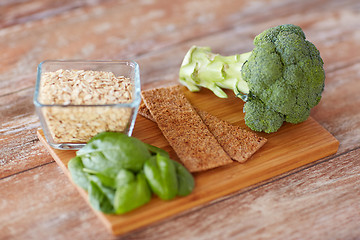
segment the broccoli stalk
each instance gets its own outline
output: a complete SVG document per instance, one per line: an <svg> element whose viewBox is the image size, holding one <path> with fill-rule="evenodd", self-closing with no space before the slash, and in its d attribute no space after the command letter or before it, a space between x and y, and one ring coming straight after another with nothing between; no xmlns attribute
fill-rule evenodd
<svg viewBox="0 0 360 240"><path fill-rule="evenodd" d="M185 56L179 74L181 83L185 85L191 91L199 91L201 86L207 88L214 92L215 95L221 98L226 98L227 96L225 92L220 88L232 89L237 93L241 92L245 94L249 94L249 88L247 83L242 78L240 73L242 66L248 59L251 54L251 52L229 56L221 56L221 55L212 53L210 47L202 47L192 46Z"/></svg>
<svg viewBox="0 0 360 240"><path fill-rule="evenodd" d="M250 52L228 56L223 56L212 53L210 47L192 47L185 56L179 72L179 81L191 91L199 91L201 87L209 88L217 97L226 98L226 94L222 89L232 89L236 95L244 101L245 122L247 126L256 131L275 132L281 127L284 121L296 124L305 121L310 114L310 109L319 103L324 86L325 75L321 58L319 52L313 44L305 39L305 35L300 27L288 24L278 26L267 30L255 37L254 42L255 48Z"/></svg>
<svg viewBox="0 0 360 240"><path fill-rule="evenodd" d="M204 87L209 89L217 96L221 98L227 98L227 94L221 89L224 88L233 90L236 95L244 101L248 102L244 107L244 112L246 112L245 120L247 125L252 129L256 131L274 132L278 130L283 123L284 119L282 115L268 109L262 102L258 101L253 97L250 99L249 95L250 91L248 83L242 78L241 72L243 64L248 60L252 52L243 53L230 56L220 56L222 55L212 53L210 47L201 47L193 46L187 53L183 61L179 74L181 83L186 86L189 90L195 92L200 90L200 87Z"/></svg>

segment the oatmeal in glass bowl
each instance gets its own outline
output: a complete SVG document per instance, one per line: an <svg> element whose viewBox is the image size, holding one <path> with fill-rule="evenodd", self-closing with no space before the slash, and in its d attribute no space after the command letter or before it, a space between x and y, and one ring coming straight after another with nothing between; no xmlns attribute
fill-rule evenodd
<svg viewBox="0 0 360 240"><path fill-rule="evenodd" d="M40 119L42 129L49 145L58 149L79 149L89 140L98 133L105 131L110 131L123 132L130 136L133 130L138 108L141 100L140 93L140 84L139 67L137 63L133 61L65 61L54 60L50 61L45 61L39 64L34 97L34 102L37 113Z"/></svg>

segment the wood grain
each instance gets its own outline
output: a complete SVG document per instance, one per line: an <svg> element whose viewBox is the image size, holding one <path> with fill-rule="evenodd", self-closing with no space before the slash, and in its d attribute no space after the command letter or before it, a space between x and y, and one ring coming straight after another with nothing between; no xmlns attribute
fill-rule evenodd
<svg viewBox="0 0 360 240"><path fill-rule="evenodd" d="M142 85L143 89L169 85L177 82L178 69L184 55L192 44L211 46L215 51L227 55L249 51L252 47L252 40L255 35L268 27L285 23L293 23L302 27L308 39L317 45L325 62L326 84L321 103L312 110L311 117L340 141L339 151L331 157L320 160L247 188L238 191L231 195L190 210L160 223L154 224L119 237L123 239L341 239L360 239L359 227L359 193L360 103L360 52L359 1L355 0L281 0L225 0L221 1L203 0L166 1L162 0L81 0L68 1L32 0L3 0L0 4L0 193L0 239L114 239L81 197L37 138L36 133L39 124L32 105L32 98L38 63L46 59L111 59L132 58L140 64ZM164 140L156 139L156 144L162 145ZM149 135L149 140L153 141L155 136Z"/></svg>
<svg viewBox="0 0 360 240"><path fill-rule="evenodd" d="M227 54L248 51L252 48L252 40L255 34L272 25L288 22L296 23L303 27L308 37L320 50L325 62L326 71L328 75L338 68L351 66L360 61L358 34L356 7L351 0L341 1L308 1L301 4L294 0L282 2L272 1L262 6L263 18L259 18L257 3L226 0L223 4L221 12L217 12L218 7L210 1L202 1L209 13L191 7L199 4L192 1L182 1L176 5L169 5L159 1L138 4L129 0L121 4L111 1L101 5L89 4L84 9L80 6L58 14L51 14L43 21L32 21L25 25L21 23L0 30L0 59L2 63L0 67L0 112L0 122L11 126L17 130L16 138L8 138L8 127L3 133L5 155L2 166L7 170L0 173L2 178L38 165L35 155L21 154L21 160L26 165L13 163L18 160L14 156L21 152L31 152L34 146L28 144L29 132L17 125L15 117L23 114L23 106L27 106L26 114L30 114L32 119L36 119L32 105L32 92L36 77L36 65L45 59L58 58L112 59L133 58L140 63L142 85L144 89L172 84L177 81L178 69L184 55L190 46L194 44L211 46L216 52ZM360 96L351 93L360 87L360 83L353 78L360 75L360 70L354 66L350 75L345 71L335 71L335 77L327 77L326 83L343 81L347 83L341 86L342 96L353 96L350 107L360 104ZM141 42L144 46L137 46L135 42L122 40L124 32L131 32L132 28L122 28L117 23L122 21L129 22L139 14L149 13L148 19L152 16L151 12L163 12L164 16L153 16L151 20L154 29L144 28L143 21L136 20L134 24L140 24L138 29L126 38ZM337 125L345 118L352 118L356 127L360 125L360 119L352 116L360 111L352 111L335 115L320 122L323 126ZM186 24L180 20L188 9L190 17ZM36 125L31 126L31 138L36 140ZM344 138L353 139L354 131L344 133ZM339 97L335 94L330 96L334 101L338 101ZM137 12L129 16L132 8L138 8ZM19 92L25 105L19 104ZM51 4L47 1L38 1L45 6ZM41 158L40 163L52 160ZM333 50L341 48L341 55ZM270 12L279 17L273 19ZM161 27L153 32L158 23ZM92 30L88 31L87 25L92 26ZM341 105L351 103L344 100ZM4 19L11 13L5 12ZM208 21L199 21L208 17ZM354 147L346 145L348 150ZM37 152L43 149L35 147ZM324 95L328 94L326 86ZM328 112L329 107L322 110ZM337 107L338 103L330 106ZM339 112L343 107L338 107ZM358 142L352 143L359 146ZM146 39L146 43L140 39Z"/></svg>
<svg viewBox="0 0 360 240"><path fill-rule="evenodd" d="M125 239L181 239L198 239L206 239L210 237L216 239L353 239L357 239L360 233L359 223L360 219L360 210L358 206L358 201L360 197L360 188L358 184L360 167L360 148L332 160L319 162L310 167L308 166L301 171L294 171L291 175L281 176L259 186L247 188L227 198L170 220L124 236Z"/></svg>
<svg viewBox="0 0 360 240"><path fill-rule="evenodd" d="M336 153L339 145L338 141L310 117L307 121L296 125L288 124L275 133L269 134L264 134L269 141L245 163L241 164L236 162L210 170L194 174L196 186L191 195L170 201L165 201L155 198L148 204L125 215L106 215L95 211L107 227L115 234L122 234L164 219L181 212L235 192L241 189L271 178L283 173L330 155ZM202 110L210 107L209 113L216 116L221 116L231 123L244 126L244 114L237 110L242 108L242 101L229 91L227 93L232 96L225 100L215 97L212 92L205 89L198 93L192 93L183 88L189 100L196 107ZM158 145L158 140L165 140L159 128L148 120L140 116L136 120L133 136L143 141L164 149L170 149L169 152L173 159L179 160L167 141L163 141L163 145ZM39 138L65 173L71 178L67 166L68 161L75 156L75 151L53 149L47 143L42 132L38 131ZM78 188L85 201L89 203L86 192ZM149 140L150 135L154 142Z"/></svg>

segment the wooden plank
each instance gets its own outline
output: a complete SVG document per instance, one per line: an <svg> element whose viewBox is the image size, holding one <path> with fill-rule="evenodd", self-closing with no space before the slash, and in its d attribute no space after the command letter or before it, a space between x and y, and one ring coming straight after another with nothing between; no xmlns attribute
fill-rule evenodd
<svg viewBox="0 0 360 240"><path fill-rule="evenodd" d="M0 15L0 28L6 28L11 26L30 22L52 17L56 15L62 14L69 11L80 8L85 8L97 4L103 4L113 0L98 0L93 3L81 0L63 0L59 2L51 0L43 0L21 1L8 1L6 0L1 2Z"/></svg>
<svg viewBox="0 0 360 240"><path fill-rule="evenodd" d="M5 9L4 14L0 14L0 22L9 19L15 24L0 30L0 43L2 64L0 72L0 93L1 97L0 116L0 141L1 191L3 199L0 205L1 213L1 239L112 239L106 233L73 188L54 164L47 164L51 159L45 148L36 138L36 129L39 124L30 104L32 99L31 88L34 84L36 65L46 57L106 59L131 54L136 57L141 66L143 86L147 88L169 84L168 78L175 80L183 54L191 44L207 44L220 53L231 54L251 48L251 38L257 31L274 24L289 22L301 25L306 31L308 37L316 43L324 59L327 76L327 83L322 101L312 112L312 117L337 138L341 144L336 157L292 173L285 173L268 184L247 188L226 199L175 218L125 236L130 239L205 239L292 239L296 238L313 239L357 239L360 235L359 220L360 182L359 175L360 113L358 109L360 101L359 86L360 60L358 1L354 0L256 1L222 1L223 6L212 6L214 1L200 1L208 7L194 10L193 18L184 19L186 23L178 27L176 22L188 9L184 4L190 6L197 1L181 1L175 2L173 11L166 11L167 17L148 21L168 31L159 32L135 24L134 29L142 29L142 34L131 35L127 44L120 37L123 29L117 24L122 20L112 21L116 13L128 22L140 15L150 16L166 6L170 2L150 1L140 1L146 6L137 11L130 11L134 18L122 13L137 8L139 1L134 1L131 7L123 7L124 0L119 5L95 6L95 11L83 7L55 15L40 12L56 3L46 0L23 1L5 0L5 4L0 7L0 11ZM92 28L81 24L81 20L87 22L96 29L105 30L107 37L103 38L87 32ZM213 15L216 10L233 9L224 15ZM60 25L65 25L60 31L59 38L50 38L58 29ZM6 8L6 3L25 6L17 9ZM78 38L85 44L83 48L77 44ZM31 15L35 5L38 9L36 15ZM162 144L162 139L150 139L155 142ZM135 44L132 39L143 39ZM65 0L61 4L65 5L71 1ZM91 52L93 42L97 47ZM75 44L66 45L66 40ZM90 2L96 5L100 0ZM42 14L44 19L36 18ZM60 37L69 33L68 37ZM96 21L88 20L95 17Z"/></svg>
<svg viewBox="0 0 360 240"><path fill-rule="evenodd" d="M139 4L134 1L127 1L120 4L112 1L100 6L82 7L57 15L50 15L45 20L35 21L0 30L0 50L2 63L0 67L0 84L1 94L7 94L34 85L36 65L47 59L111 59L132 58L140 61L142 79L143 83L163 79L165 75L176 75L183 56L192 44L202 44L211 46L215 51L225 54L233 54L248 51L253 47L252 42L254 36L269 27L289 22L301 25L309 38L320 48L327 66L343 64L349 62L353 62L354 58L360 59L358 54L353 54L358 47L356 24L358 20L358 15L351 12L353 0L335 1L317 0L306 3L290 0L280 3L275 0L261 6L263 14L259 14L259 9L252 6L252 1L227 0L214 4L214 1L208 0L198 3L191 1L178 1L174 4L167 4L168 1L159 0L155 1L144 1ZM299 14L299 6L305 6L311 4L308 8L302 7L301 11L307 14ZM341 55L332 49L342 48ZM317 25L310 25L314 21ZM203 7L194 7L198 4ZM273 15L280 16L274 19ZM333 32L338 28L342 30ZM340 17L335 19L334 15Z"/></svg>
<svg viewBox="0 0 360 240"><path fill-rule="evenodd" d="M1 179L0 190L2 198L0 206L0 239L5 240L40 240L51 239L56 240L74 239L78 240L85 239L111 239L111 234L105 227L100 220L83 200L76 189L72 185L67 177L55 162L42 165L14 175ZM38 144L46 151L43 145L40 143Z"/></svg>
<svg viewBox="0 0 360 240"><path fill-rule="evenodd" d="M0 177L5 177L51 161L49 155L44 152L37 140L36 133L39 123L36 119L32 105L32 89L36 76L36 65L45 56L62 56L63 48L59 45L55 50L51 47L54 41L46 41L37 46L37 39L47 38L50 32L37 30L50 25L48 29L54 28L59 21L72 22L65 29L77 28L79 23L74 23L80 11L74 11L67 14L66 20L61 16L55 17L48 21L33 22L29 24L1 30L0 47L4 53L0 76L0 93L1 97L0 116L0 145L2 149L0 155L2 171ZM333 1L323 7L329 11L319 11L321 4L317 2L306 16L296 15L276 20L276 24L289 19L304 26L308 37L316 43L320 50L324 59L327 77L322 101L312 112L312 116L341 142L339 153L359 147L360 125L360 116L357 110L360 102L360 95L356 92L359 87L359 56L360 42L356 39L360 31L357 27L358 17L353 11L353 1ZM190 31L178 38L174 36L180 43L174 44L170 47L161 48L162 41L158 45L153 41L155 51L151 49L147 52L137 53L141 69L143 87L147 88L170 84L176 82L179 65L185 52L191 44L208 44L221 53L226 54L231 54L249 49L252 45L251 40L254 33L275 22L264 21L259 23L253 22L242 25L244 20L239 17L232 23L226 22L216 30L216 34L209 34L205 33L197 35ZM89 58L95 58L108 56L106 47L98 47ZM114 52L122 52L123 44L111 46ZM284 3L280 5L279 11L292 4ZM249 13L256 10L245 6L243 10ZM117 32L116 23L108 32ZM200 24L206 29L213 22ZM272 8L273 3L269 3L268 8ZM340 54L333 49L341 49ZM28 40L32 42L31 46L27 45ZM78 57L86 56L73 53ZM92 14L91 10L83 14ZM105 46L105 41L99 44ZM102 15L103 19L106 23L106 18ZM31 34L34 30L37 34ZM225 38L227 43L223 45ZM238 39L242 39L240 45ZM291 7L290 12L295 10ZM317 23L312 25L313 20ZM118 12L124 11L120 8Z"/></svg>
<svg viewBox="0 0 360 240"><path fill-rule="evenodd" d="M360 148L333 158L313 163L274 178L268 181L242 190L229 197L177 217L138 231L125 235L124 238L135 239L150 239L154 236L158 239L248 239L252 240L295 239L359 239L360 233L359 223L360 219Z"/></svg>
<svg viewBox="0 0 360 240"><path fill-rule="evenodd" d="M233 163L226 166L207 171L194 174L196 185L194 192L189 196L165 202L155 198L148 204L125 215L106 215L95 211L107 227L115 234L121 234L167 218L181 212L235 192L241 189L291 170L335 153L338 149L339 143L335 138L313 119L311 117L306 121L298 125L286 124L278 132L270 134L260 133L267 137L268 141L246 164ZM244 126L242 107L242 101L232 96L227 99L216 98L209 90L203 90L198 93L191 93L185 90L186 95L193 105L197 107L236 125ZM170 155L175 159L177 158L174 152L168 144L155 123L138 115L133 136L169 151ZM38 136L58 164L68 176L67 163L75 155L75 151L68 151L52 149L46 142L40 130ZM83 197L87 199L86 191L79 190Z"/></svg>
<svg viewBox="0 0 360 240"><path fill-rule="evenodd" d="M15 173L21 172L25 170L33 168L53 160L52 158L39 141L36 135L36 130L40 125L38 116L36 116L34 106L32 102L33 90L28 88L26 91L23 91L0 98L0 162L1 169L0 174L0 178L4 178Z"/></svg>

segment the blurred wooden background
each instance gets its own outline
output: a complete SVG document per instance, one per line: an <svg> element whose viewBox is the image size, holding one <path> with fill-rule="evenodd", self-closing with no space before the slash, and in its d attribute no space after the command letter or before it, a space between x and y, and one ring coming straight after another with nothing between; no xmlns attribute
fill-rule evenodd
<svg viewBox="0 0 360 240"><path fill-rule="evenodd" d="M176 0L172 1L160 0L63 0L0 0L0 195L0 239L211 239L360 239L360 18L360 2L356 0L221 0ZM313 109L311 116L340 141L340 147L337 154L213 202L153 225L119 237L112 236L80 196L37 138L36 131L40 124L32 102L37 66L42 61L48 59L85 59L89 60L132 59L140 64L142 89L164 86L177 82L178 70L185 53L192 45L209 46L216 52L227 55L249 51L253 48L252 40L257 34L270 27L291 22L302 27L308 39L317 46L325 63L326 85L320 104Z"/></svg>

